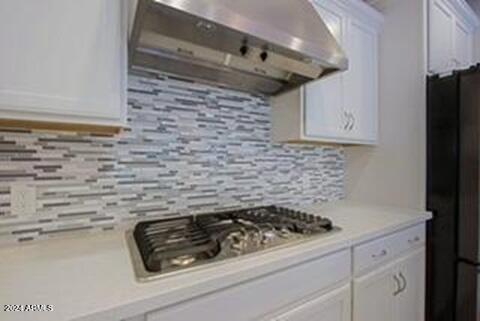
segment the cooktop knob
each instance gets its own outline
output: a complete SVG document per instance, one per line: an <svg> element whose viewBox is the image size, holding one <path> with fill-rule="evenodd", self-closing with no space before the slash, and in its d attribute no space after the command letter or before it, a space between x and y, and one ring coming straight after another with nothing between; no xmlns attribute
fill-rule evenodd
<svg viewBox="0 0 480 321"><path fill-rule="evenodd" d="M277 235L272 231L267 231L263 233L263 238L261 242L263 244L267 244L274 240L275 239Z"/></svg>
<svg viewBox="0 0 480 321"><path fill-rule="evenodd" d="M244 56L248 53L248 49L247 45L242 45L240 48L240 52L242 56Z"/></svg>
<svg viewBox="0 0 480 321"><path fill-rule="evenodd" d="M260 54L260 58L263 62L267 60L268 57L268 53L265 51L264 51Z"/></svg>

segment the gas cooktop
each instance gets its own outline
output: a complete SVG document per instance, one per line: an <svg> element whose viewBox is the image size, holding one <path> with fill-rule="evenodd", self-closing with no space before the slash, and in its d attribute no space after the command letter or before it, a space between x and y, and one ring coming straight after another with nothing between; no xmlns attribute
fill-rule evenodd
<svg viewBox="0 0 480 321"><path fill-rule="evenodd" d="M338 230L329 219L286 208L275 206L266 206L225 212L141 222L137 224L132 231L127 232L127 238L134 265L135 272L138 279L145 280L207 264L251 253L311 239L318 236Z"/></svg>

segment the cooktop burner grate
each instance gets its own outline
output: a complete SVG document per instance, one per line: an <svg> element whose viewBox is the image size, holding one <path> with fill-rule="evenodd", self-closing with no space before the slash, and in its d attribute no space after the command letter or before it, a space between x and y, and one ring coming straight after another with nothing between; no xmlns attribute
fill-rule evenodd
<svg viewBox="0 0 480 321"><path fill-rule="evenodd" d="M219 252L219 246L217 242L213 240L207 231L206 231L194 221L193 217L188 218L174 219L138 223L134 231L134 236L137 243L147 270L152 271L157 271L162 269L162 263L170 260L180 266L194 260L199 255L208 257L212 257Z"/></svg>
<svg viewBox="0 0 480 321"><path fill-rule="evenodd" d="M329 232L335 229L329 219L285 208L273 206L246 209L184 217L143 222L136 224L133 235L145 269L149 272L167 272L250 253L295 241L306 239L312 236Z"/></svg>

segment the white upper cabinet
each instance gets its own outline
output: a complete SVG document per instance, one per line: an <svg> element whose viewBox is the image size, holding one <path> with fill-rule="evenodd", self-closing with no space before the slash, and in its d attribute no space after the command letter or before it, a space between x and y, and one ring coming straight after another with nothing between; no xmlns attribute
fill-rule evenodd
<svg viewBox="0 0 480 321"><path fill-rule="evenodd" d="M328 137L333 139L342 135L344 129L342 125L344 118L344 114L343 106L344 102L343 91L343 79L342 74L338 73L326 77L320 81L313 82L305 86L305 135L309 137ZM323 3L317 3L316 7L327 26L340 45L344 45L345 30L346 24L346 17L343 12L331 4Z"/></svg>
<svg viewBox="0 0 480 321"><path fill-rule="evenodd" d="M455 19L452 12L442 0L430 0L429 35L429 68L432 72L435 71L439 73L444 72L453 67L451 58L453 57L453 27Z"/></svg>
<svg viewBox="0 0 480 321"><path fill-rule="evenodd" d="M279 97L272 98L272 132L273 140L277 142L314 143L376 144L378 137L378 40L383 19L382 15L361 1L355 0L313 0L314 7L345 52L349 60L349 66L347 71L332 74L304 86L300 89L286 93Z"/></svg>
<svg viewBox="0 0 480 321"><path fill-rule="evenodd" d="M473 60L473 35L479 24L478 19L472 10L464 0L429 0L428 19L428 71L431 73L447 73L453 70L460 69L465 69L475 63Z"/></svg>
<svg viewBox="0 0 480 321"><path fill-rule="evenodd" d="M473 54L473 35L468 26L461 21L456 19L454 33L454 63L457 68L464 69L469 67L474 63L472 58Z"/></svg>
<svg viewBox="0 0 480 321"><path fill-rule="evenodd" d="M83 1L65 0L1 0L0 5L0 40L2 47L0 54L0 119L10 119L26 121L77 124L100 126L121 126L125 125L126 109L126 82L127 64L126 49L127 39L125 2L116 0L87 0Z"/></svg>
<svg viewBox="0 0 480 321"><path fill-rule="evenodd" d="M350 67L343 77L344 81L345 100L344 105L345 114L350 117L351 123L347 131L347 136L352 139L374 144L377 140L378 122L377 124L378 105L378 35L376 30L369 25L357 19L351 19L349 26L349 40L346 48L347 54L350 58Z"/></svg>

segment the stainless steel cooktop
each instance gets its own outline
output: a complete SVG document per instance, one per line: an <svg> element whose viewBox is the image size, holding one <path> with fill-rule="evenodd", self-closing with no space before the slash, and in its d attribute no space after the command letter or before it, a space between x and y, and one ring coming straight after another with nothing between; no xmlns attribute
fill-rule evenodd
<svg viewBox="0 0 480 321"><path fill-rule="evenodd" d="M289 245L308 240L338 230L329 219L286 208L275 206L266 206L225 212L141 222L137 224L133 230L127 232L127 239L136 275L139 280L148 280L183 271L188 271L197 267L268 249Z"/></svg>

